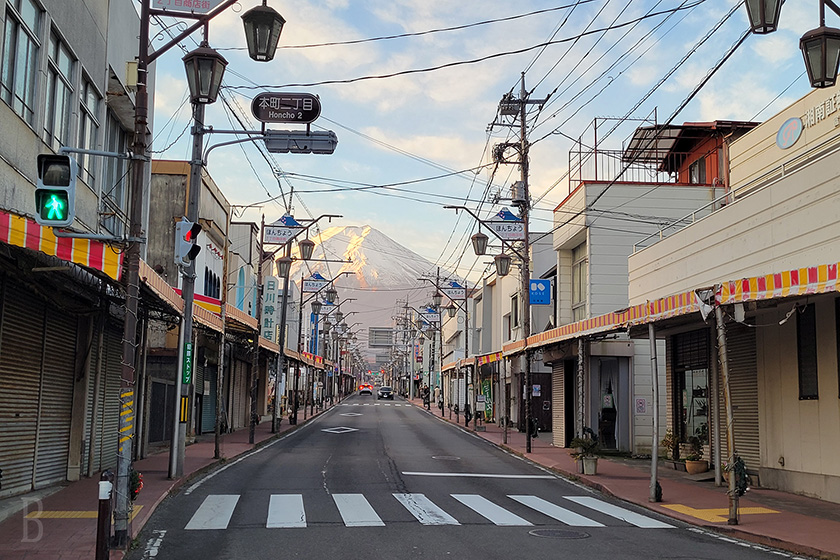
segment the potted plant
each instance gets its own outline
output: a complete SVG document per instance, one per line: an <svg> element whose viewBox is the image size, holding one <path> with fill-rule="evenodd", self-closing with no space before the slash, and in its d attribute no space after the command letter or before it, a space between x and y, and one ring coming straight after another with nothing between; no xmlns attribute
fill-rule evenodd
<svg viewBox="0 0 840 560"><path fill-rule="evenodd" d="M570 446L578 450L572 454L579 466L582 465L583 469L582 474L593 475L597 475L598 446L598 442L596 438L586 437L576 437L570 442Z"/></svg>
<svg viewBox="0 0 840 560"><path fill-rule="evenodd" d="M661 440L660 445L667 450L667 455L668 461L673 467L676 470L686 471L685 461L680 459L680 443L670 428L666 432L665 437Z"/></svg>
<svg viewBox="0 0 840 560"><path fill-rule="evenodd" d="M696 436L692 436L689 440L690 447L690 451L686 457L686 469L689 474L696 474L708 471L709 466L707 461L703 458L703 446L700 438Z"/></svg>

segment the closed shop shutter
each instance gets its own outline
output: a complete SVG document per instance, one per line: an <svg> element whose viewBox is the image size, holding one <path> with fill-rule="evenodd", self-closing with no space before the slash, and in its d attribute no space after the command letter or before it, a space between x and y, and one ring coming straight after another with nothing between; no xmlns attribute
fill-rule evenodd
<svg viewBox="0 0 840 560"><path fill-rule="evenodd" d="M42 302L15 284L7 282L0 286L0 375L0 466L3 470L1 497L31 490L33 485L33 473L36 446L37 420L43 338L44 306Z"/></svg>
<svg viewBox="0 0 840 560"><path fill-rule="evenodd" d="M757 388L756 339L754 329L740 324L726 324L727 349L734 425L735 448L744 461L749 471L757 472L760 466L759 419ZM722 403L720 409L724 420L720 425L725 426L725 410ZM726 444L725 433L722 438L724 449Z"/></svg>
<svg viewBox="0 0 840 560"><path fill-rule="evenodd" d="M234 360L234 408L231 421L233 429L238 429L244 427L246 423L247 391L247 367L244 361L238 360Z"/></svg>
<svg viewBox="0 0 840 560"><path fill-rule="evenodd" d="M567 426L565 420L565 407L564 403L565 395L565 361L559 360L552 364L551 382L552 388L552 423L554 427L553 434L553 444L557 447L565 447Z"/></svg>
<svg viewBox="0 0 840 560"><path fill-rule="evenodd" d="M47 323L39 415L37 460L36 465L35 487L37 488L66 479L73 403L75 352L76 346L77 317L52 311L47 313Z"/></svg>
<svg viewBox="0 0 840 560"><path fill-rule="evenodd" d="M201 349L194 360L193 371L193 405L192 416L190 420L195 427L198 434L202 433L203 411L203 406L205 397L203 394L204 388L205 370L203 356L203 349Z"/></svg>
<svg viewBox="0 0 840 560"><path fill-rule="evenodd" d="M215 432L216 401L217 373L217 366L211 366L204 367L204 376L205 382L209 382L210 389L208 394L203 395L202 407L201 428L203 433ZM203 384L200 390L203 390Z"/></svg>
<svg viewBox="0 0 840 560"><path fill-rule="evenodd" d="M100 451L98 470L112 469L116 467L117 461L119 437L120 390L122 369L121 365L122 347L122 332L117 325L109 325L105 334L105 361L103 369L103 376L104 390L100 392L103 398L99 408L101 416L99 420L99 441L96 448Z"/></svg>

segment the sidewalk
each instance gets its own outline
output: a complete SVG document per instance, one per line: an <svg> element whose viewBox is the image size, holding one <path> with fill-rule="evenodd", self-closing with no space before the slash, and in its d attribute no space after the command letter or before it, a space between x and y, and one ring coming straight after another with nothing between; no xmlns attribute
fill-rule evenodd
<svg viewBox="0 0 840 560"><path fill-rule="evenodd" d="M513 428L508 429L507 444L503 443L502 429L495 424L484 424L485 430L472 433L500 447L600 491L659 513L717 533L817 558L840 559L840 506L830 502L767 489L753 488L739 500L740 521L738 526L728 526L728 499L725 487L716 487L712 476L689 475L675 470L667 463L660 463L657 476L663 491L663 501L658 503L649 503L651 467L650 460L603 457L598 461L597 475L589 476L578 474L576 464L568 449L553 447L550 433L544 433L532 440L532 453L526 453L526 435ZM443 420L454 423L455 415L450 419L448 409ZM440 419L440 410L433 406L431 413ZM413 404L422 408L422 399L413 399ZM463 428L463 415L459 422Z"/></svg>
<svg viewBox="0 0 840 560"><path fill-rule="evenodd" d="M86 478L46 492L37 492L0 501L0 560L91 560L95 557L96 523L98 504L98 477ZM302 408L298 416L298 424L293 427L285 416L275 435L270 432L271 420L264 421L256 426L254 444L248 443L249 432L247 428L222 435L220 446L221 460L214 459L215 439L213 434L200 435L196 442L187 446L185 452L184 477L174 480L168 478L169 460L168 446L160 452L133 463L134 468L143 475L144 486L134 504L134 515L131 525L131 537L135 538L160 503L172 492L222 461L230 460L291 431L300 427L319 414L318 410L304 421ZM123 559L123 551L111 551L111 560Z"/></svg>
<svg viewBox="0 0 840 560"><path fill-rule="evenodd" d="M717 533L810 556L840 560L840 507L833 503L765 489L752 489L740 501L741 520L738 526L727 526L728 502L725 490L707 481L697 481L661 463L658 473L663 492L663 502L649 503L650 461L621 458L601 458L598 463L598 474L593 476L580 475L568 450L552 447L549 433L532 440L532 453L525 454L525 434L509 428L507 444L503 443L503 432L494 424L485 424L486 431L473 433L498 446L607 494ZM34 494L0 501L0 518L14 510L0 525L0 560L90 560L94 558L98 479L86 478L60 488L36 501ZM177 480L168 479L168 450L135 462L134 467L144 476L144 487L135 503L132 536L136 537L159 503L170 493L220 462L213 458L215 446L213 435L206 435L186 449L185 476ZM298 425L292 427L285 417L276 434L270 434L270 422L264 421L256 427L254 444L248 444L248 429L223 435L220 450L223 460L230 460L306 424L300 412ZM121 551L111 551L111 560L123 558ZM422 402L416 398L412 403L422 408ZM432 414L440 418L439 410L434 408Z"/></svg>

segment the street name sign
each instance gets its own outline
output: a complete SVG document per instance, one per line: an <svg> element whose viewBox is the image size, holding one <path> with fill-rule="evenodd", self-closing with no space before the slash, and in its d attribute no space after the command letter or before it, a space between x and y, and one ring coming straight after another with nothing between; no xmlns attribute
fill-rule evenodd
<svg viewBox="0 0 840 560"><path fill-rule="evenodd" d="M153 9L168 11L185 13L204 14L209 13L217 7L224 0L154 0Z"/></svg>
<svg viewBox="0 0 840 560"><path fill-rule="evenodd" d="M266 123L297 123L306 124L314 122L321 114L321 105L317 95L306 93L290 93L270 92L257 95L252 102L252 113L257 120Z"/></svg>

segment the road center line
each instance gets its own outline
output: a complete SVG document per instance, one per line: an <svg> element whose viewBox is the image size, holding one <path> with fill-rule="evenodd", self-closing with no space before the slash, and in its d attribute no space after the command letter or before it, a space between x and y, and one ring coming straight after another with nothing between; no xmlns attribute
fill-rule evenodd
<svg viewBox="0 0 840 560"><path fill-rule="evenodd" d="M504 474L476 473L463 473L441 472L404 472L402 474L408 476L452 477L462 477L485 478L512 479L555 479L556 477L549 475L526 475Z"/></svg>

